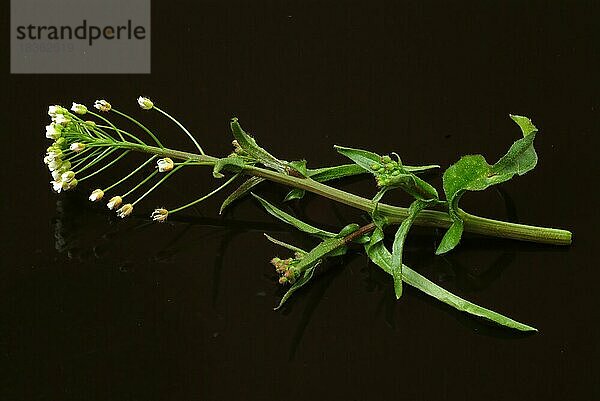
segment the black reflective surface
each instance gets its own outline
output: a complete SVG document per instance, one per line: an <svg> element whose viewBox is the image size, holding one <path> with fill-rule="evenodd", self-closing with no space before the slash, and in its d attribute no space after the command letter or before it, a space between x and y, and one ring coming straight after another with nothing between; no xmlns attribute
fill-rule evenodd
<svg viewBox="0 0 600 401"><path fill-rule="evenodd" d="M3 48L4 106L2 225L4 229L0 278L0 399L5 400L330 400L509 400L591 400L598 396L597 264L593 255L598 214L595 190L599 119L598 80L599 9L596 2L462 2L451 6L441 2L260 2L153 2L153 73L147 76L9 76L7 48ZM193 149L171 124L155 115L138 111L134 98L145 93L187 125L211 154L222 155L230 150L228 119L234 115L265 147L285 159L307 158L313 167L345 161L332 150L333 143L400 153L406 163L438 163L446 167L464 154L481 153L495 161L520 134L508 113L529 115L541 131L536 143L540 162L532 173L489 191L465 195L462 206L473 213L527 223L572 229L575 241L571 247L554 247L468 235L455 252L441 258L432 255L442 234L432 229L415 228L407 244L406 263L451 291L539 328L539 334L524 335L494 327L465 316L410 288L395 302L390 280L357 251L327 264L316 281L279 312L271 310L282 294L267 260L281 251L264 239L263 231L306 247L314 242L270 218L253 200L242 201L223 216L218 216L220 196L162 225L149 223L148 215L155 206L176 206L212 189L217 184L208 170L199 168L180 175L137 208L133 218L123 221L86 201L87 192L118 175L117 170L72 193L58 196L50 191L48 174L40 158L47 144L43 131L48 104L105 99L141 117L173 147ZM288 205L298 216L331 229L366 220L361 212L309 195L304 201ZM374 190L368 180L347 180L339 186L370 197ZM285 196L285 189L268 183L256 190L275 202ZM2 26L8 27L8 13L3 13Z"/></svg>

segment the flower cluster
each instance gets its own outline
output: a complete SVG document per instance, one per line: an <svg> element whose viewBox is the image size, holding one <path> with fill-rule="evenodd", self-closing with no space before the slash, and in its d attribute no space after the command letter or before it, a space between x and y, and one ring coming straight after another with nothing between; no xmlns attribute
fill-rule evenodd
<svg viewBox="0 0 600 401"><path fill-rule="evenodd" d="M278 257L273 258L270 262L275 268L276 272L280 275L279 280L279 284L284 284L288 283L293 284L296 280L299 274L299 270L295 267L304 255L299 254L301 253L296 252L293 258L281 259Z"/></svg>
<svg viewBox="0 0 600 401"><path fill-rule="evenodd" d="M380 163L374 163L371 168L375 174L376 181L378 187L382 187L386 186L390 184L393 178L401 174L404 170L400 160L396 161L391 158L391 157L387 155L380 158Z"/></svg>
<svg viewBox="0 0 600 401"><path fill-rule="evenodd" d="M51 118L51 123L46 126L46 137L54 141L47 149L46 155L43 160L50 172L52 177L51 185L55 192L59 192L74 188L78 182L75 177L75 173L71 170L72 166L69 160L69 154L80 152L86 146L81 143L69 143L67 134L75 129L72 114L62 106L55 105L49 107L48 113Z"/></svg>

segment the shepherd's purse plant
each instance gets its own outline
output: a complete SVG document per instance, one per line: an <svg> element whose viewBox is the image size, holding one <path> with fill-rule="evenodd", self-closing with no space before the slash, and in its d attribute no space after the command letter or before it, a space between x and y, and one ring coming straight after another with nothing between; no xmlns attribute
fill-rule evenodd
<svg viewBox="0 0 600 401"><path fill-rule="evenodd" d="M144 97L138 97L138 103L142 110L158 112L171 121L190 139L197 150L190 152L167 148L155 133L133 117L118 110L105 100L96 101L93 110L74 102L70 110L60 106L50 106L48 112L52 121L46 128L46 137L54 141L43 158L52 175L51 187L57 192L70 190L110 168L133 151L149 155L145 161L110 185L92 190L88 198L93 202L107 201L106 206L123 218L132 214L135 207L179 171L199 166L211 167L214 177L224 182L201 197L181 206L156 208L150 216L154 221L163 222L171 216L199 203L230 186L234 181L243 179L240 185L226 197L221 206L220 213L232 203L249 194L256 199L268 213L318 240L318 244L310 250L304 250L265 234L267 239L290 251L290 256L285 259L274 257L271 261L279 277L279 284L289 287L276 309L282 306L295 292L313 279L317 270L326 259L344 255L351 246L361 246L372 262L391 276L396 297L402 297L404 283L408 284L448 305L471 315L520 331L537 331L532 327L458 297L424 277L403 263L403 250L407 235L412 225L447 229L436 251L437 255L449 252L458 245L464 232L547 244L566 245L571 244L571 233L565 230L532 226L494 220L473 215L459 208L460 199L467 191L480 191L526 173L536 167L537 155L533 145L538 131L529 118L515 115L510 116L520 129L522 136L513 143L503 157L491 165L482 155L465 155L443 173L443 196L418 174L440 167L436 165L408 166L396 152L382 155L366 150L335 145L335 150L353 163L321 168L308 168L306 160L286 161L276 157L258 145L254 138L244 131L235 117L230 124L234 139L232 153L224 157L207 155L194 136L175 118ZM330 232L303 222L251 191L264 180L285 185L291 189L283 201L303 198L307 191L367 212L372 222L362 226L351 222L337 232ZM324 183L355 175L371 175L378 192L370 199L341 190ZM405 191L413 200L407 208L385 204L381 200L391 190ZM137 127L138 135L119 128L110 116L125 119ZM385 228L396 227L391 250L384 245ZM149 165L155 166L151 173L143 175Z"/></svg>

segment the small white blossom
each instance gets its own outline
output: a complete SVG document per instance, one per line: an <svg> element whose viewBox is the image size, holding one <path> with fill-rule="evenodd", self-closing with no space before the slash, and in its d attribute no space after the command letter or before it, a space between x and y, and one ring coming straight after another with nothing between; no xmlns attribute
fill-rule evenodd
<svg viewBox="0 0 600 401"><path fill-rule="evenodd" d="M69 123L71 120L71 119L68 115L62 114L55 114L52 119L55 124L65 125Z"/></svg>
<svg viewBox="0 0 600 401"><path fill-rule="evenodd" d="M62 126L58 124L53 123L46 126L46 138L55 140L61 137Z"/></svg>
<svg viewBox="0 0 600 401"><path fill-rule="evenodd" d="M51 174L54 181L60 181L60 179L62 174L63 173L57 170L53 170L55 171L51 171Z"/></svg>
<svg viewBox="0 0 600 401"><path fill-rule="evenodd" d="M102 199L104 195L104 191L103 191L100 189L96 189L90 194L89 199L90 201L94 202L98 201Z"/></svg>
<svg viewBox="0 0 600 401"><path fill-rule="evenodd" d="M111 110L111 105L105 100L96 100L94 104L94 107L99 110L105 112L107 112Z"/></svg>
<svg viewBox="0 0 600 401"><path fill-rule="evenodd" d="M113 210L117 208L121 205L122 201L122 198L119 196L114 196L116 197L112 197L107 204L108 209Z"/></svg>
<svg viewBox="0 0 600 401"><path fill-rule="evenodd" d="M48 113L49 116L53 117L58 114L64 114L66 111L67 110L63 107L59 105L52 105L54 106L49 106Z"/></svg>
<svg viewBox="0 0 600 401"><path fill-rule="evenodd" d="M70 150L71 150L77 153L81 151L85 148L86 145L82 143L78 142L77 142L70 144Z"/></svg>
<svg viewBox="0 0 600 401"><path fill-rule="evenodd" d="M61 149L57 147L53 146L52 146L47 149L47 156L48 156L54 159L60 159L63 155L63 153Z"/></svg>
<svg viewBox="0 0 600 401"><path fill-rule="evenodd" d="M78 114L82 115L87 113L87 107L84 105L76 103L73 103L71 109L71 110L77 114Z"/></svg>
<svg viewBox="0 0 600 401"><path fill-rule="evenodd" d="M61 180L64 182L71 182L75 177L75 173L72 171L65 171L61 176Z"/></svg>
<svg viewBox="0 0 600 401"><path fill-rule="evenodd" d="M159 172L167 172L172 170L174 166L174 163L172 159L168 158L162 158L157 161L157 165Z"/></svg>
<svg viewBox="0 0 600 401"><path fill-rule="evenodd" d="M60 169L63 162L60 159L52 158L47 165L49 170L52 172Z"/></svg>
<svg viewBox="0 0 600 401"><path fill-rule="evenodd" d="M55 192L59 193L62 191L63 187L63 183L59 180L57 180L51 181L51 184Z"/></svg>
<svg viewBox="0 0 600 401"><path fill-rule="evenodd" d="M133 209L133 205L131 204L124 204L117 212L118 216L122 218L129 216L132 213Z"/></svg>
<svg viewBox="0 0 600 401"><path fill-rule="evenodd" d="M152 101L148 98L140 96L141 97L138 97L137 101L139 105L142 109L147 110L152 109L154 105Z"/></svg>
<svg viewBox="0 0 600 401"><path fill-rule="evenodd" d="M168 212L166 209L162 208L156 208L151 215L151 218L155 221L162 222L166 221L168 216Z"/></svg>

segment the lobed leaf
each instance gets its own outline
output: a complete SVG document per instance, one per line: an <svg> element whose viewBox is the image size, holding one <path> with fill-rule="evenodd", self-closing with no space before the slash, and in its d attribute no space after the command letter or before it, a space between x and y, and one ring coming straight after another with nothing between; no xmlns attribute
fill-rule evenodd
<svg viewBox="0 0 600 401"><path fill-rule="evenodd" d="M480 191L492 186L509 180L516 175L522 175L533 169L537 163L537 156L533 144L537 131L530 119L521 116L511 115L510 117L518 124L524 137L513 143L506 154L493 165L488 164L483 155L469 155L463 157L444 172L443 179L443 186L448 202L449 212L454 222L442 240L435 254L439 254L449 251L457 245L461 237L463 225L458 206L459 200L466 191Z"/></svg>

